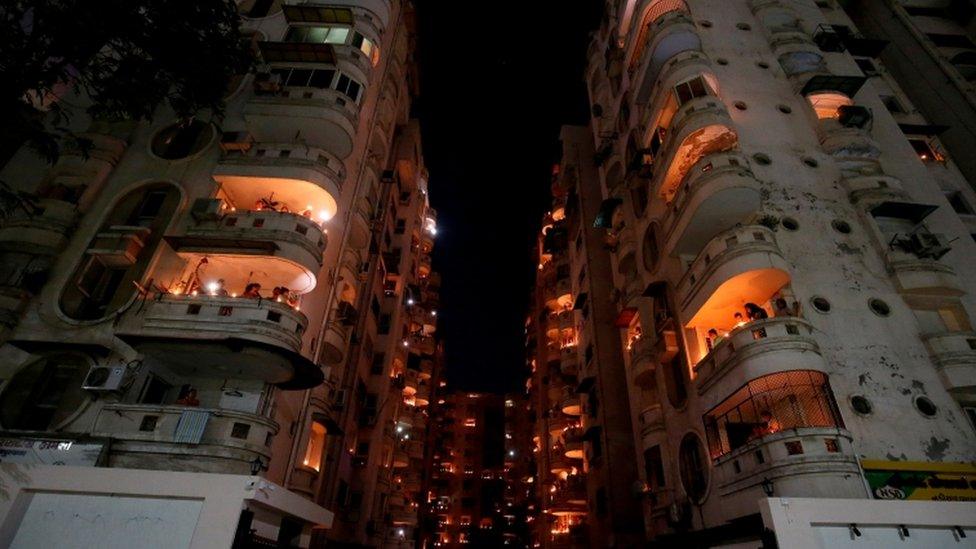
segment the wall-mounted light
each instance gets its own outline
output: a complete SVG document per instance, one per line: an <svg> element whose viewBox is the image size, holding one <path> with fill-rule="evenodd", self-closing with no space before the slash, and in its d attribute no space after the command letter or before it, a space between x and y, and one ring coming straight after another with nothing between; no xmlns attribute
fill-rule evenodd
<svg viewBox="0 0 976 549"><path fill-rule="evenodd" d="M268 466L264 464L264 463L260 457L256 457L251 463L250 461L251 469L251 476L258 475L260 472L268 470Z"/></svg>
<svg viewBox="0 0 976 549"><path fill-rule="evenodd" d="M849 526L850 533L852 538L861 536L861 533L859 529L855 523L851 523Z"/></svg>
<svg viewBox="0 0 976 549"><path fill-rule="evenodd" d="M761 484L762 492L768 497L772 497L774 493L774 485L772 481L767 478L764 478Z"/></svg>

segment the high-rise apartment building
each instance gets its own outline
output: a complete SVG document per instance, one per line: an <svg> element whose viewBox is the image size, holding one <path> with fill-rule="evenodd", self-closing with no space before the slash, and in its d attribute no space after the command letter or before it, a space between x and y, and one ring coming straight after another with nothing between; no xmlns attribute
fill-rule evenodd
<svg viewBox="0 0 976 549"><path fill-rule="evenodd" d="M436 387L441 355L435 338L439 277L430 268L437 216L430 206L418 124L408 116L417 87L412 5L394 0L341 0L325 3L249 0L240 5L243 32L252 37L260 66L229 85L226 115L219 130L205 116L179 121L164 107L148 122L106 121L76 113L70 124L94 145L87 154L67 150L53 167L24 148L3 168L2 179L12 187L0 230L0 322L0 424L3 430L4 532L31 546L49 545L71 516L100 515L99 528L77 530L97 544L124 534L131 516L156 517L140 534L149 546L157 538L192 547L248 547L252 544L412 547L425 460L427 406Z"/></svg>
<svg viewBox="0 0 976 549"><path fill-rule="evenodd" d="M863 535L857 524L874 515L877 539L905 539L917 525L932 525L920 547L972 533L972 515L972 504L923 503L906 506L871 499L971 500L976 450L976 340L972 324L976 248L969 227L973 190L922 114L875 53L884 45L868 39L833 1L622 0L607 3L606 17L592 38L585 75L592 115L588 126L562 129L562 156L553 174L553 204L539 236L538 273L528 326L529 398L539 416L534 430L539 504L534 542L540 547L633 546L639 544L717 546L734 541L754 545L772 534L782 544L800 529L844 544ZM906 112L891 113L892 96Z"/></svg>
<svg viewBox="0 0 976 549"><path fill-rule="evenodd" d="M443 397L444 402L438 406L434 421L432 454L433 460L430 485L428 489L428 527L420 542L420 547L497 547L509 544L507 509L505 504L506 470L506 399L500 395L456 392Z"/></svg>

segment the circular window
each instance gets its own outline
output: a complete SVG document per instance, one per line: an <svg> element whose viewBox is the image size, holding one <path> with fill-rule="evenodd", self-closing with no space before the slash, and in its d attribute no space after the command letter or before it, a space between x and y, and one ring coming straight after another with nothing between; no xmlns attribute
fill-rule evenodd
<svg viewBox="0 0 976 549"><path fill-rule="evenodd" d="M777 108L780 112L786 114L790 114L793 110L787 105L781 104L777 106Z"/></svg>
<svg viewBox="0 0 976 549"><path fill-rule="evenodd" d="M770 165L771 161L770 157L762 153L757 153L753 155L753 159L757 164L765 166Z"/></svg>
<svg viewBox="0 0 976 549"><path fill-rule="evenodd" d="M828 313L831 309L831 305L829 301L825 298L820 296L816 296L811 299L811 303L816 310L822 313Z"/></svg>
<svg viewBox="0 0 976 549"><path fill-rule="evenodd" d="M743 110L743 111L747 109L747 105L745 102L741 101L737 101L733 103L734 107L739 110Z"/></svg>
<svg viewBox="0 0 976 549"><path fill-rule="evenodd" d="M868 399L862 395L856 395L851 397L850 402L851 406L856 413L863 415L868 415L872 413L873 409L872 405Z"/></svg>
<svg viewBox="0 0 976 549"><path fill-rule="evenodd" d="M937 414L938 408L930 399L924 396L920 396L915 399L914 403L917 410L925 417L933 417Z"/></svg>
<svg viewBox="0 0 976 549"><path fill-rule="evenodd" d="M882 317L888 317L891 313L890 307L887 303L880 299L875 298L870 300L869 301L869 306L872 311L876 314Z"/></svg>
<svg viewBox="0 0 976 549"><path fill-rule="evenodd" d="M798 222L794 219L790 217L784 217L781 221L782 226L786 229L790 231L797 231L799 227Z"/></svg>
<svg viewBox="0 0 976 549"><path fill-rule="evenodd" d="M705 450L700 438L694 433L687 433L681 441L679 452L679 472L683 488L691 500L697 503L701 503L706 495L708 483L708 473Z"/></svg>
<svg viewBox="0 0 976 549"><path fill-rule="evenodd" d="M175 123L157 132L152 139L151 148L154 155L167 160L176 160L188 157L201 151L209 145L214 136L213 125L197 120L192 121Z"/></svg>
<svg viewBox="0 0 976 549"><path fill-rule="evenodd" d="M710 28L714 25L711 21L707 20L702 20L701 22L700 20L700 25L705 28Z"/></svg>
<svg viewBox="0 0 976 549"><path fill-rule="evenodd" d="M849 223L843 220L836 219L831 222L832 228L838 232L842 234L849 234L853 231Z"/></svg>
<svg viewBox="0 0 976 549"><path fill-rule="evenodd" d="M814 159L810 157L805 157L801 160L805 165L809 167L814 168L818 167L818 162Z"/></svg>
<svg viewBox="0 0 976 549"><path fill-rule="evenodd" d="M769 63L768 63L764 61L760 61L755 64L760 68L763 69L767 69L770 67Z"/></svg>
<svg viewBox="0 0 976 549"><path fill-rule="evenodd" d="M717 58L716 61L716 63L723 66L728 65L729 61L727 59L723 58Z"/></svg>
<svg viewBox="0 0 976 549"><path fill-rule="evenodd" d="M740 30L747 31L751 30L751 26L747 23L737 23L736 28Z"/></svg>

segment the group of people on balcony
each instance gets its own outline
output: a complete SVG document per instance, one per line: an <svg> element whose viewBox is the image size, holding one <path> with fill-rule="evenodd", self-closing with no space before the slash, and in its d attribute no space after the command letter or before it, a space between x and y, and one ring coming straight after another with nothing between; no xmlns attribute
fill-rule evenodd
<svg viewBox="0 0 976 549"><path fill-rule="evenodd" d="M283 202L274 200L274 193L273 193L267 197L260 198L255 202L254 211L273 211L283 213L295 213L304 217L311 218L312 216L312 212L311 208L307 208L293 211Z"/></svg>
<svg viewBox="0 0 976 549"><path fill-rule="evenodd" d="M769 318L769 312L763 307L755 303L748 302L743 305L744 312L736 311L733 315L733 327L730 331L721 332L716 328L708 329L706 340L708 352L713 349L733 331L748 323ZM773 312L773 317L799 317L799 303L795 300L791 302L780 293L768 302ZM760 329L765 336L764 329Z"/></svg>

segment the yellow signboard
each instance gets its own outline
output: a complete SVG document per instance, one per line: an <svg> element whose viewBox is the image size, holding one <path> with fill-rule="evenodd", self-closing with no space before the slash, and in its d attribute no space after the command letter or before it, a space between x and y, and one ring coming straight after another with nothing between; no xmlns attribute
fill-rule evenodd
<svg viewBox="0 0 976 549"><path fill-rule="evenodd" d="M903 500L958 501L976 501L976 464L962 463L941 463L874 460L862 460L862 465L874 499Z"/></svg>

